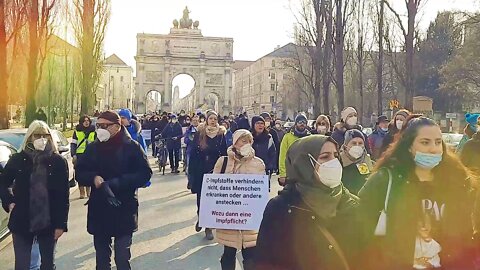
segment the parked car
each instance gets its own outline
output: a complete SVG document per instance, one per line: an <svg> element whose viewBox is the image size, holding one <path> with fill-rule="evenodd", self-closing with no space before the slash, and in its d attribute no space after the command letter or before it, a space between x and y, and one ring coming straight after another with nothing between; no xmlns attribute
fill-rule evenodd
<svg viewBox="0 0 480 270"><path fill-rule="evenodd" d="M74 177L74 171L73 160L71 156L70 148L70 144L66 137L60 131L52 129L52 137L54 141L57 145L59 152L67 161L69 169L69 178L71 181ZM19 151L27 131L24 127L23 129L10 129L0 130L0 141L6 142L10 144L18 151Z"/></svg>
<svg viewBox="0 0 480 270"><path fill-rule="evenodd" d="M287 130L288 130L296 123L292 122L287 122L282 126Z"/></svg>
<svg viewBox="0 0 480 270"><path fill-rule="evenodd" d="M458 145L463 137L463 134L449 133L442 133L442 138L445 143L449 149L455 152L458 146Z"/></svg>
<svg viewBox="0 0 480 270"><path fill-rule="evenodd" d="M14 146L5 142L1 141L0 142L0 174L1 174L6 164L10 158L12 154L17 153L17 151ZM0 241L4 239L7 235L9 231L7 226L8 222L9 214L2 210L0 210Z"/></svg>

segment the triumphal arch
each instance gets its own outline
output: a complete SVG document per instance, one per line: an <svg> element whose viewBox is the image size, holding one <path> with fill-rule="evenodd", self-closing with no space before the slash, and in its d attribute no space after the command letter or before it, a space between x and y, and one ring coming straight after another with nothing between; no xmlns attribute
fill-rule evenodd
<svg viewBox="0 0 480 270"><path fill-rule="evenodd" d="M191 20L188 8L184 8L183 17L179 20L174 20L169 34L137 34L135 94L136 108L137 113L142 113L146 111L146 101L148 93L155 91L161 94L162 110L170 111L172 107L172 80L179 74L189 74L196 82L189 98L193 100L192 108L205 108L209 98L214 95L218 101L217 107L220 113L228 113L231 109L233 46L233 39L222 37L204 37L199 27L199 22Z"/></svg>

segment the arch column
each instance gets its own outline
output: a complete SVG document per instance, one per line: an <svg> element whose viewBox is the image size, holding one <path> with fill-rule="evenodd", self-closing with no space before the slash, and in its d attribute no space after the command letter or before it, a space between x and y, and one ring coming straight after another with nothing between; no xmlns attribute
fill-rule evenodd
<svg viewBox="0 0 480 270"><path fill-rule="evenodd" d="M170 62L170 57L165 57L164 76L164 89L162 95L162 100L163 106L162 110L167 111L171 111L172 105L172 92L171 79L172 81L170 67L171 69Z"/></svg>

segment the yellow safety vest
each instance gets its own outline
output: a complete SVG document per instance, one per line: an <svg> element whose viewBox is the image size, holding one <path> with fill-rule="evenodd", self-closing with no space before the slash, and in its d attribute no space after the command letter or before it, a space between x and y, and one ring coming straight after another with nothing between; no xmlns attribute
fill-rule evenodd
<svg viewBox="0 0 480 270"><path fill-rule="evenodd" d="M88 137L89 138L85 139L86 135L85 132L81 131L76 131L77 139L77 147L76 154L83 154L85 151L88 144L94 142L95 138L95 132L90 132Z"/></svg>

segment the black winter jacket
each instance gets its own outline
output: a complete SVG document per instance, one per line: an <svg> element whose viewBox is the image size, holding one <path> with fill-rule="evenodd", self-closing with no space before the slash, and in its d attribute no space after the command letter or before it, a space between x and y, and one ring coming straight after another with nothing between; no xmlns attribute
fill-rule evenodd
<svg viewBox="0 0 480 270"><path fill-rule="evenodd" d="M366 253L362 256L365 260L362 264L365 270L390 269L399 270L412 269L416 237L418 233L418 223L423 212L422 205L426 203L421 194L421 184L416 176L397 167L389 166L392 176L392 185L388 203L386 237L375 237L374 233L381 211L384 207L389 179L387 168L382 168L371 176L359 193L360 201L359 213L358 217L361 219L363 231L363 249ZM444 202L444 206L438 205L438 212L441 216L441 231L436 233L435 238L442 246L442 250L440 254L442 270L460 270L473 269L472 215L475 195L470 186L468 179L453 179L447 183L439 182L431 182L437 190L438 199Z"/></svg>
<svg viewBox="0 0 480 270"><path fill-rule="evenodd" d="M146 156L138 143L129 137L124 127L119 133L106 142L102 142L96 141L92 144L88 145L85 154L78 162L76 168L76 177L80 185L85 186L91 186L92 190L88 205L87 229L90 234L95 235L118 236L129 234L137 230L138 224L138 201L136 193L137 189L144 186L150 179L152 175ZM95 188L94 179L96 175L100 176L109 183L111 188L117 199L121 201L121 206L114 208L108 204L105 196L101 190Z"/></svg>
<svg viewBox="0 0 480 270"><path fill-rule="evenodd" d="M183 135L182 127L179 122L175 123L169 123L164 129L161 134L162 138L166 138L167 140L166 141L167 149L180 149L181 147L181 139Z"/></svg>
<svg viewBox="0 0 480 270"><path fill-rule="evenodd" d="M15 202L15 206L10 216L8 227L12 233L18 233L25 234L29 233L30 221L29 215L30 193L30 177L33 167L33 162L29 155L22 151L22 152L12 155L3 172L0 173L0 196L4 210L9 212L8 205ZM60 154L53 154L49 159L47 171L48 177L47 182L49 199L51 222L51 227L45 230L60 229L67 231L67 226L69 207L69 191L68 178L69 172L66 160ZM8 190L13 184L13 196Z"/></svg>
<svg viewBox="0 0 480 270"><path fill-rule="evenodd" d="M254 140L252 146L255 151L255 156L263 160L265 164L266 170L277 170L277 150L276 146L272 137L269 133L264 132L260 134L255 136L254 135Z"/></svg>
<svg viewBox="0 0 480 270"><path fill-rule="evenodd" d="M338 250L342 251L351 269L356 269L355 258L358 248L358 235L355 224L355 214L358 203L357 198L351 195L345 190L345 194L338 205L336 217L329 221L323 220L312 211L302 200L299 193L293 185L287 185L285 189L276 197L270 200L265 210L257 241L255 262L256 270L342 270L347 269L341 261ZM328 240L318 226L326 228L335 239L339 246Z"/></svg>
<svg viewBox="0 0 480 270"><path fill-rule="evenodd" d="M477 174L480 173L480 135L477 133L473 135L472 139L471 139L465 143L461 152L461 156L460 156L463 164L468 168L473 171L477 173Z"/></svg>
<svg viewBox="0 0 480 270"><path fill-rule="evenodd" d="M203 178L204 174L212 173L215 165L219 157L227 155L227 150L225 136L223 127L220 127L220 131L218 135L214 138L206 137L207 141L207 148L203 149L201 148L199 143L200 135L202 127L199 127L199 131L196 132L192 143L192 148L189 161L188 172L191 178L192 184L191 192L196 194L201 192L203 182Z"/></svg>

